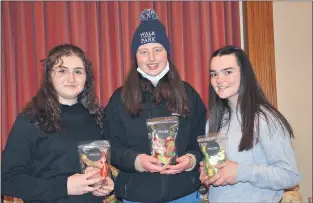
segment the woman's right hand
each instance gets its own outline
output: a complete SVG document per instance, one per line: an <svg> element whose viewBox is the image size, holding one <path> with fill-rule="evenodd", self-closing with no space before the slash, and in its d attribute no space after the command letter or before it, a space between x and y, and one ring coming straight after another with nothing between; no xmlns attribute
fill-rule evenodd
<svg viewBox="0 0 313 203"><path fill-rule="evenodd" d="M164 170L165 169L164 166L162 166L161 162L157 158L150 156L146 154L140 154L138 158L140 164L144 170L152 173L156 172L160 172Z"/></svg>
<svg viewBox="0 0 313 203"><path fill-rule="evenodd" d="M95 184L96 184L104 180L101 177L97 178L90 178L95 175L100 171L96 170L94 170L92 171L87 172L84 174L78 174L78 173L68 177L67 182L67 189L68 195L81 195L86 193L95 191L99 188L101 184L100 184L97 186L89 186Z"/></svg>
<svg viewBox="0 0 313 203"><path fill-rule="evenodd" d="M209 182L209 178L206 173L204 168L204 164L202 160L200 163L200 178L199 178L202 184L203 184L207 187L209 187L209 183L207 182Z"/></svg>

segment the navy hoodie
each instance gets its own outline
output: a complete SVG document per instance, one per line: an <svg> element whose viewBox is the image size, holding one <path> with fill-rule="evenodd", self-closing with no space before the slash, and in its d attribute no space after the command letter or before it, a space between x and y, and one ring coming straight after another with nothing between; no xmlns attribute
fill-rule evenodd
<svg viewBox="0 0 313 203"><path fill-rule="evenodd" d="M138 154L151 154L146 123L146 119L157 117L163 117L172 115L167 108L166 102L162 101L158 106L152 102L152 94L148 92L143 92L144 103L144 107L138 116L131 116L127 111L121 101L121 94L122 88L118 88L113 94L106 108L106 124L109 131L109 135L112 146L111 160L113 165L118 168L120 172L116 179L115 186L115 194L119 197L130 201L143 202L165 202L177 199L190 194L198 190L200 185L199 178L199 173L196 166L193 171L187 171L173 175L161 175L160 173L138 172L133 165ZM176 141L176 149L179 156L189 153L193 154L196 158L198 164L202 158L202 154L197 143L197 136L205 135L206 113L206 109L204 104L199 95L188 83L184 82L184 87L188 97L189 106L191 111L190 115L186 117L179 116L179 129Z"/></svg>

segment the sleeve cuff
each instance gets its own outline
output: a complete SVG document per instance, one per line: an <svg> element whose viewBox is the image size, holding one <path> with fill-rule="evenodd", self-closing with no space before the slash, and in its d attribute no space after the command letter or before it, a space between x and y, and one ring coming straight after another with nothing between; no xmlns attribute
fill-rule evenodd
<svg viewBox="0 0 313 203"><path fill-rule="evenodd" d="M122 160L124 160L123 165L127 167L124 168L126 169L125 172L136 172L135 164L136 160L137 156L138 158L139 153L134 152L131 150L129 150L128 153L126 152L129 155ZM119 170L123 170L123 171L125 170L121 169Z"/></svg>
<svg viewBox="0 0 313 203"><path fill-rule="evenodd" d="M185 171L191 171L195 168L196 164L196 159L194 155L189 153L185 155L189 156L192 160L192 164L193 162L192 166L193 167L191 167Z"/></svg>
<svg viewBox="0 0 313 203"><path fill-rule="evenodd" d="M237 182L244 182L251 181L253 179L254 173L253 165L246 163L238 163L238 169Z"/></svg>
<svg viewBox="0 0 313 203"><path fill-rule="evenodd" d="M50 186L53 188L53 193L54 195L59 197L61 198L66 197L68 196L68 192L67 185L68 177L64 176L54 179L54 185Z"/></svg>
<svg viewBox="0 0 313 203"><path fill-rule="evenodd" d="M137 171L142 172L147 171L141 166L140 161L140 155L141 154L137 155L136 160L135 158L134 166Z"/></svg>

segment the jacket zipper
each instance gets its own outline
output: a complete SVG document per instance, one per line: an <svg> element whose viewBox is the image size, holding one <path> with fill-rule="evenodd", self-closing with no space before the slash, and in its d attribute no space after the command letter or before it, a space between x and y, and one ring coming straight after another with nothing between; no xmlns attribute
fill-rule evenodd
<svg viewBox="0 0 313 203"><path fill-rule="evenodd" d="M166 194L165 193L165 177L166 176L162 175L162 192L163 196L162 194L163 198L164 199Z"/></svg>
<svg viewBox="0 0 313 203"><path fill-rule="evenodd" d="M147 104L148 110L148 118L151 119L153 118L153 114L152 112L153 106L152 101L149 101L148 106ZM166 176L162 175L162 195L164 199L165 197L165 177Z"/></svg>
<svg viewBox="0 0 313 203"><path fill-rule="evenodd" d="M127 182L124 187L124 195L122 196L127 197L128 189L128 187L127 187L129 183L131 176L131 174L128 174L128 178Z"/></svg>

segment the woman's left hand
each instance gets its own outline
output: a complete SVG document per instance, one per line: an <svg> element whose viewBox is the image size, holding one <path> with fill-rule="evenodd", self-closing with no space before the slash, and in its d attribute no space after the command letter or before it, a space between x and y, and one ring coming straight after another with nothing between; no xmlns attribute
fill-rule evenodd
<svg viewBox="0 0 313 203"><path fill-rule="evenodd" d="M193 164L193 159L188 155L184 155L176 159L177 164L175 165L168 165L164 170L159 173L163 174L175 174L180 173L187 170L188 169L192 167L194 163Z"/></svg>
<svg viewBox="0 0 313 203"><path fill-rule="evenodd" d="M105 177L107 178L102 182L105 183L100 188L93 192L92 193L93 195L101 197L102 196L106 196L112 192L114 188L114 184L113 180L109 177Z"/></svg>
<svg viewBox="0 0 313 203"><path fill-rule="evenodd" d="M232 185L236 183L237 182L238 168L238 163L233 161L228 160L221 164L216 165L214 166L220 170L213 176L214 177L209 178L208 184L213 184L211 185L217 186Z"/></svg>

